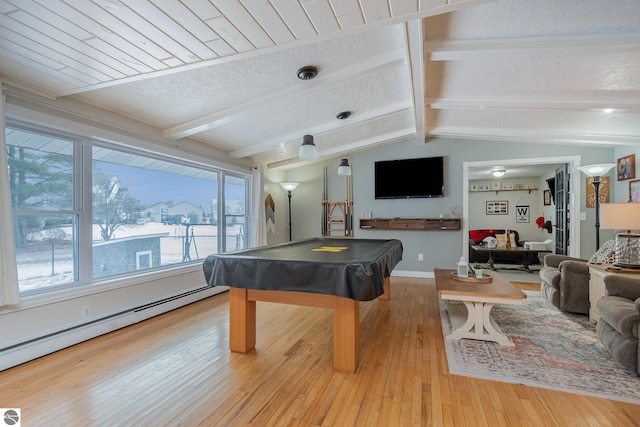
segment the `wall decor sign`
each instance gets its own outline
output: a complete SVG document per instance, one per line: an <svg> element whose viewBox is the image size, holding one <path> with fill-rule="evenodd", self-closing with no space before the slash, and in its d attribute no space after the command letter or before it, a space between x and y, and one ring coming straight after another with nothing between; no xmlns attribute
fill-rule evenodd
<svg viewBox="0 0 640 427"><path fill-rule="evenodd" d="M486 201L486 215L508 215L508 201Z"/></svg>
<svg viewBox="0 0 640 427"><path fill-rule="evenodd" d="M551 205L551 195L550 190L544 190L543 195L543 197L544 205L547 206Z"/></svg>
<svg viewBox="0 0 640 427"><path fill-rule="evenodd" d="M609 186L609 177L603 176L599 178L601 181L599 189L599 203L601 204L609 202L610 184ZM586 206L588 208L595 208L595 190L593 186L593 177L586 177L586 187L587 191Z"/></svg>
<svg viewBox="0 0 640 427"><path fill-rule="evenodd" d="M629 181L629 201L632 202L640 203L640 180Z"/></svg>
<svg viewBox="0 0 640 427"><path fill-rule="evenodd" d="M519 223L529 223L530 221L530 209L529 205L516 205L516 222Z"/></svg>
<svg viewBox="0 0 640 427"><path fill-rule="evenodd" d="M619 181L631 179L635 179L635 168L636 170L635 161L635 153L627 156L617 159L617 180Z"/></svg>

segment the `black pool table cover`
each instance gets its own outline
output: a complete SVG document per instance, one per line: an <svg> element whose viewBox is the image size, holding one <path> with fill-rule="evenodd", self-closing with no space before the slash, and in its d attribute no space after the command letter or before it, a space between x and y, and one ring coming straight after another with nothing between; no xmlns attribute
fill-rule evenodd
<svg viewBox="0 0 640 427"><path fill-rule="evenodd" d="M312 238L310 239L222 254L211 255L206 258L203 264L205 278L209 286L229 286L239 288L306 292L333 295L361 301L373 300L384 293L384 280L391 275L393 268L401 261L403 248L400 240L394 239Z"/></svg>

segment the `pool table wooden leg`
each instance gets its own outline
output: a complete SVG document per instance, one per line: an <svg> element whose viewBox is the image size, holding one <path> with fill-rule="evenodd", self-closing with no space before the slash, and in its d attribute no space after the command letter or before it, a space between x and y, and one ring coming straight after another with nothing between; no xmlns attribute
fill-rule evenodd
<svg viewBox="0 0 640 427"><path fill-rule="evenodd" d="M384 290L384 294L379 297L379 299L388 300L390 299L390 277L386 277L384 281L384 285L383 286Z"/></svg>
<svg viewBox="0 0 640 427"><path fill-rule="evenodd" d="M347 298L335 297L333 316L333 351L334 369L340 371L354 373L358 367L359 359L359 301L354 300Z"/></svg>
<svg viewBox="0 0 640 427"><path fill-rule="evenodd" d="M235 352L246 353L255 348L256 340L256 302L247 298L247 289L231 287L229 290L230 338L230 350Z"/></svg>

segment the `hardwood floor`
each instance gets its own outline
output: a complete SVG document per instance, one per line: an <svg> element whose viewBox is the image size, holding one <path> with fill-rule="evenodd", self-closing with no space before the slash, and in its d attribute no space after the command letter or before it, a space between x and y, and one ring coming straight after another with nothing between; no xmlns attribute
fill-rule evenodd
<svg viewBox="0 0 640 427"><path fill-rule="evenodd" d="M584 396L517 385L450 375L448 371L434 279L392 278L392 299L361 303L360 366L354 375L332 370L332 317L331 310L269 303L258 303L257 351L246 355L231 353L228 349L228 297L225 293L75 346L0 373L0 407L21 407L23 426L258 426L269 425L302 426L322 425L369 426L637 426L640 419L640 406Z"/></svg>

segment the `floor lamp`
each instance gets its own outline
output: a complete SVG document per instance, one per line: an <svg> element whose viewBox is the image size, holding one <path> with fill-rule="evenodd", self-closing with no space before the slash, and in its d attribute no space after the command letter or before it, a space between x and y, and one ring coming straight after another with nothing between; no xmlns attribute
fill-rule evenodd
<svg viewBox="0 0 640 427"><path fill-rule="evenodd" d="M596 251L600 248L599 235L600 226L599 209L600 204L599 197L599 193L601 181L601 177L610 171L613 167L617 166L613 163L608 164L597 164L579 167L577 169L583 172L587 176L592 178L592 183L594 187L594 193L595 217L596 239Z"/></svg>
<svg viewBox="0 0 640 427"><path fill-rule="evenodd" d="M292 239L292 231L291 224L292 226L291 215L291 201L292 191L300 184L296 182L282 182L284 183L280 183L280 184L285 191L287 191L288 199L288 205L289 227L289 241L293 240Z"/></svg>

